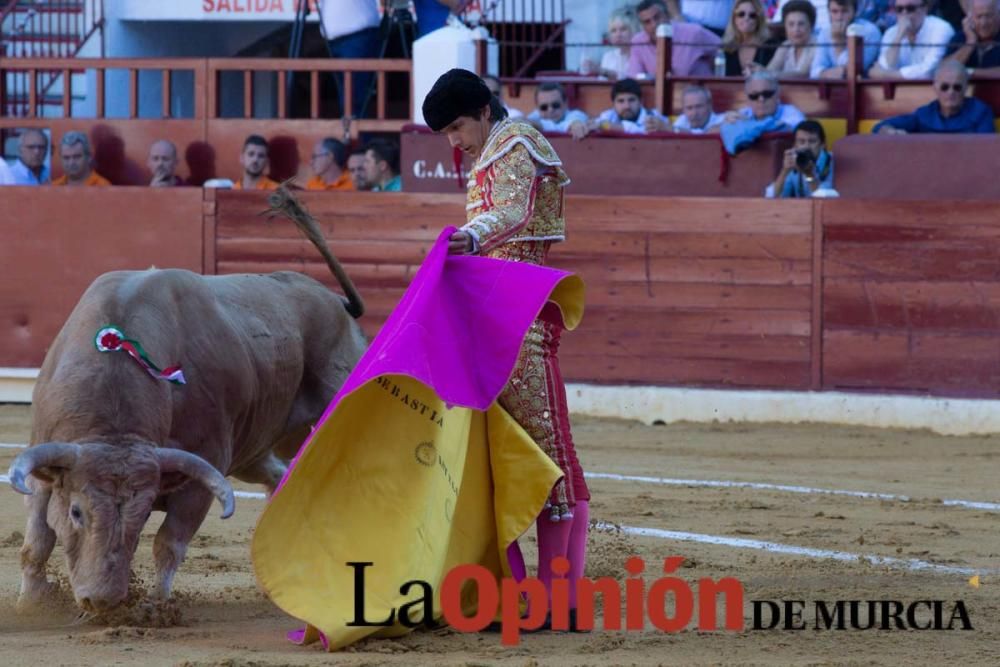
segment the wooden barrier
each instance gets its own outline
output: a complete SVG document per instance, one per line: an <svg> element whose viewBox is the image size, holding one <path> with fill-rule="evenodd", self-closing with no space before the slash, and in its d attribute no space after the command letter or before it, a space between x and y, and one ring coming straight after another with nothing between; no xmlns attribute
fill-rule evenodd
<svg viewBox="0 0 1000 667"><path fill-rule="evenodd" d="M974 202L941 202L725 199L570 196L566 201L570 240L553 248L552 265L581 274L587 285L587 311L580 329L564 338L562 358L567 380L601 383L780 389L853 390L996 398L1000 393L1000 227L991 206ZM110 269L178 266L208 273L302 271L333 287L334 280L315 251L288 222L258 215L267 207L264 193L205 190L197 190L4 188L0 192L6 242L0 248L0 258L7 270L0 291L0 366L36 366L81 292L99 273ZM369 305L362 322L367 335L374 335L402 295L440 230L465 218L463 195L335 192L302 195Z"/></svg>
<svg viewBox="0 0 1000 667"><path fill-rule="evenodd" d="M685 135L665 133L637 138L629 135L596 133L579 142L564 134L549 134L549 139L564 164L571 181L569 192L592 195L759 197L780 169L784 152L792 143L791 133L766 134L750 148L735 156L727 155L718 135ZM446 139L417 126L408 126L401 134L401 171L404 192L465 192L465 181L455 173L452 149ZM462 174L467 174L472 160L463 155Z"/></svg>
<svg viewBox="0 0 1000 667"><path fill-rule="evenodd" d="M929 134L915 134L906 136L852 135L839 140L835 147L835 187L842 197L855 199L930 200L966 200L995 201L1000 198L1000 181L996 176L997 155L1000 151L1000 135L965 134L961 135Z"/></svg>
<svg viewBox="0 0 1000 667"><path fill-rule="evenodd" d="M202 273L208 268L203 265L202 190L190 188L166 190L144 188L43 188L7 186L0 191L0 228L3 234L0 256L4 279L0 281L0 310L2 326L0 349L0 367L39 367L54 337L89 284L102 273L113 270L142 270L152 266L183 268Z"/></svg>
<svg viewBox="0 0 1000 667"><path fill-rule="evenodd" d="M1000 396L1000 229L994 205L962 202L906 202L841 201L819 203L818 218L823 230L823 386L829 389L858 389L993 398Z"/></svg>

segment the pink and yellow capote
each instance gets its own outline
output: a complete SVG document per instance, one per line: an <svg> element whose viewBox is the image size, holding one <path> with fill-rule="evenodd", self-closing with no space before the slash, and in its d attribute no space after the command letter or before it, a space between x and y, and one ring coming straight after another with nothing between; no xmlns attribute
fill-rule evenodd
<svg viewBox="0 0 1000 667"><path fill-rule="evenodd" d="M347 626L354 617L354 572L346 562L370 562L365 590L367 618L380 620L413 598L399 593L400 586L411 579L429 582L437 594L444 575L453 567L470 562L485 566L499 578L511 576L506 549L537 520L562 472L496 400L514 371L525 336L540 315L557 328L575 329L583 314L583 282L571 274L525 262L446 254L451 228L443 230L404 296L305 443L258 522L252 545L254 567L260 586L279 607L308 626L294 638L304 644L322 639L329 651L341 648L370 635L399 636L411 630L400 624L385 628ZM474 586L462 598L471 614L476 605Z"/></svg>

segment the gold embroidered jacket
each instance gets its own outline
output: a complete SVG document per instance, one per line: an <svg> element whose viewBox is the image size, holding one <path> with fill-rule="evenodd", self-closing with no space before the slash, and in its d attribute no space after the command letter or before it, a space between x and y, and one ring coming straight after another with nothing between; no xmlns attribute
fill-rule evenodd
<svg viewBox="0 0 1000 667"><path fill-rule="evenodd" d="M531 126L523 122L506 119L494 125L481 155L470 172L467 193L467 222L462 229L474 236L480 254L543 263L545 251L551 243L566 239L563 206L563 189L569 182L558 156L547 140Z"/></svg>

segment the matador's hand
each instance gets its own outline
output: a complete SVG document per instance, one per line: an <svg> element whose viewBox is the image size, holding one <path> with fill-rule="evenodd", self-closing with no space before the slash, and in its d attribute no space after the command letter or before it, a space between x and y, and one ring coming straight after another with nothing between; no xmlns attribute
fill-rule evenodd
<svg viewBox="0 0 1000 667"><path fill-rule="evenodd" d="M473 238L468 232L462 231L457 231L450 236L448 250L449 254L468 254L472 252L473 248Z"/></svg>

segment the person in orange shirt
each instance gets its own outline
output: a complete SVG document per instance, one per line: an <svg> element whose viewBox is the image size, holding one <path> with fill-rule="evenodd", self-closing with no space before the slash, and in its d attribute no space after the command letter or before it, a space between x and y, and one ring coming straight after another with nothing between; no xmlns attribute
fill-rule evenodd
<svg viewBox="0 0 1000 667"><path fill-rule="evenodd" d="M260 135L252 134L246 138L240 156L240 163L243 169L242 177L234 183L233 189L260 190L273 190L278 188L279 183L267 177L265 173L269 165L268 148L267 140Z"/></svg>
<svg viewBox="0 0 1000 667"><path fill-rule="evenodd" d="M314 146L310 161L310 166L314 175L306 184L306 190L338 190L342 191L355 189L350 174L346 168L348 154L346 146L339 140L328 137L321 140Z"/></svg>
<svg viewBox="0 0 1000 667"><path fill-rule="evenodd" d="M86 134L76 131L70 131L63 136L60 146L60 155L64 175L52 181L53 186L111 186L110 182L94 170L92 166L92 152Z"/></svg>

